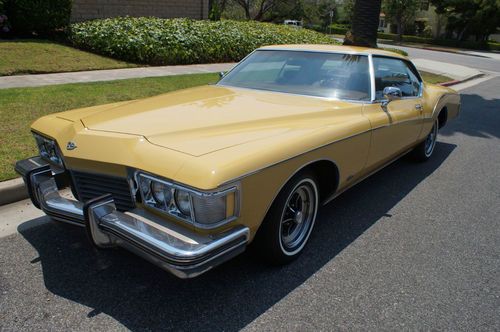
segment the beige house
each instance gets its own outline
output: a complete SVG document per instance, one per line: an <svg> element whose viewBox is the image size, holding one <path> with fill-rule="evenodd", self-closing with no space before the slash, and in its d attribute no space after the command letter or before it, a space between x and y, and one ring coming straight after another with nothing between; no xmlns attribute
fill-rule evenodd
<svg viewBox="0 0 500 332"><path fill-rule="evenodd" d="M446 18L442 15L437 14L434 6L432 6L428 0L421 1L420 10L416 14L415 22L418 28L423 29L427 29L429 35L435 38L442 36L445 32L446 24Z"/></svg>
<svg viewBox="0 0 500 332"><path fill-rule="evenodd" d="M102 18L121 16L152 16L164 18L186 17L196 19L208 19L208 4L209 0L73 0L73 4L71 20L74 22Z"/></svg>
<svg viewBox="0 0 500 332"><path fill-rule="evenodd" d="M420 4L419 9L416 13L415 23L417 30L422 34L426 34L432 37L436 38L443 35L445 32L446 22L446 18L441 15L438 15L435 10L435 7L430 4L430 1L426 0L422 0ZM391 24L387 21L385 13L381 13L379 21L379 32L390 33L391 31Z"/></svg>

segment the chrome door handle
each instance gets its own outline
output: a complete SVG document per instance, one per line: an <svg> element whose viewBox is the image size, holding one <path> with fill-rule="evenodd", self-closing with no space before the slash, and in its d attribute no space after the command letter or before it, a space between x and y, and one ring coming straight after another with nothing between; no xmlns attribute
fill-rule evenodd
<svg viewBox="0 0 500 332"><path fill-rule="evenodd" d="M423 111L423 106L420 104L416 104L415 107L416 110Z"/></svg>

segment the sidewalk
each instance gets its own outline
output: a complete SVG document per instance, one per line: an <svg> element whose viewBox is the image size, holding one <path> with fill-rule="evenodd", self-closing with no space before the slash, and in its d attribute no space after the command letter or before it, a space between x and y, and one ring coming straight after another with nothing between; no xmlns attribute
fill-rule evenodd
<svg viewBox="0 0 500 332"><path fill-rule="evenodd" d="M105 81L136 78L167 76L187 74L208 73L227 71L233 67L236 63L218 63L214 64L204 64L152 67L89 71L49 74L26 75L8 76L0 77L0 89L19 87L31 87L60 84ZM458 81L467 80L477 76L481 75L481 71L463 66L422 59L412 59L419 70L427 71L433 73L447 76Z"/></svg>
<svg viewBox="0 0 500 332"><path fill-rule="evenodd" d="M430 60L417 58L412 60L418 70L424 71L440 75L443 75L452 78L453 80L460 81L468 80L482 75L481 71L472 68L454 64L446 63Z"/></svg>
<svg viewBox="0 0 500 332"><path fill-rule="evenodd" d="M179 65L173 66L147 67L105 70L87 71L63 73L27 75L5 76L0 76L0 89L19 87L31 87L60 84L118 80L123 79L151 77L170 76L175 75L194 74L220 72L230 70L236 63L217 63L215 64Z"/></svg>
<svg viewBox="0 0 500 332"><path fill-rule="evenodd" d="M416 48L424 50L436 51L441 52L445 52L470 56L475 56L485 58L489 58L497 60L500 60L500 51L474 50L444 46L428 44L397 42L385 39L378 39L378 43L387 45L396 48L401 47Z"/></svg>

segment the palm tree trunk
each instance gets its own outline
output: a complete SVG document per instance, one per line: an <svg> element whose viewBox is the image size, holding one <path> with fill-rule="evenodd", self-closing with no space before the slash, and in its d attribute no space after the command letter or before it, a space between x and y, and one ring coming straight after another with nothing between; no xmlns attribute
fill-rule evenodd
<svg viewBox="0 0 500 332"><path fill-rule="evenodd" d="M377 47L377 32L382 0L355 0L354 12L351 31L348 32L344 40L344 45L353 45L360 46Z"/></svg>

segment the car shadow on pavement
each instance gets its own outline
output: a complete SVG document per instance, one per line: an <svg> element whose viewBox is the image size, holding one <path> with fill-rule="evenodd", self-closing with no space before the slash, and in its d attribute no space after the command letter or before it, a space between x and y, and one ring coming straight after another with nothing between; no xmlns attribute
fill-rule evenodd
<svg viewBox="0 0 500 332"><path fill-rule="evenodd" d="M500 99L496 98L486 99L476 94L461 94L462 110L456 120L453 120L453 124L449 126L445 126L439 133L440 135L447 136L453 135L455 133L462 133L468 136L474 137L489 138L491 137L500 138L500 117L498 113L500 109ZM496 89L489 95L497 95L497 86L493 85L492 89Z"/></svg>
<svg viewBox="0 0 500 332"><path fill-rule="evenodd" d="M245 253L196 279L180 280L143 260L121 249L100 251L91 246L81 228L52 222L35 228L19 230L23 237L38 251L39 257L31 262L41 262L46 289L56 295L92 308L87 315L89 319L101 313L108 315L130 330L239 330L251 322L302 284L380 219L388 217L388 212L420 183L437 169L450 155L457 146L439 142L432 159L425 163L416 164L404 158L394 163L340 196L320 211L316 227L303 255L296 261L284 267L270 267L262 264L249 253Z"/></svg>

